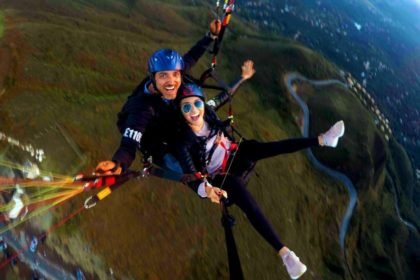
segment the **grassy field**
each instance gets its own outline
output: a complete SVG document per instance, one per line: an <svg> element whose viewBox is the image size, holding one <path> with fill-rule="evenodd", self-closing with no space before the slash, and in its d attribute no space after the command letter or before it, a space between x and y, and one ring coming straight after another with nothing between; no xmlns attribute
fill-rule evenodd
<svg viewBox="0 0 420 280"><path fill-rule="evenodd" d="M0 11L0 40L3 36L4 32L4 15L3 11Z"/></svg>
<svg viewBox="0 0 420 280"><path fill-rule="evenodd" d="M47 157L41 168L69 175L81 170L90 172L99 160L110 158L118 145L120 137L115 125L116 115L128 94L144 76L147 58L158 47L172 47L184 53L205 31L210 20L204 7L184 4L179 6L179 1L156 2L146 1L94 1L80 0L69 3L55 0L39 1L22 0L17 3L0 4L0 8L13 23L4 36L16 46L16 66L14 80L0 100L1 129L15 138L44 149ZM182 185L155 178L148 178L143 181L130 182L91 210L87 211L51 235L46 241L63 259L102 279L109 277L108 271L111 267L118 279L228 279L228 274L223 232L220 223L220 212L217 206L201 199ZM333 279L345 275L338 240L338 228L347 203L347 194L344 188L313 169L302 152L260 162L248 187L284 242L299 254L315 279ZM218 74L230 80L239 75L241 62L248 58L254 59L257 72L254 78L241 88L234 102L236 126L246 137L266 141L300 136L300 132L292 115L293 110L283 83L283 73L296 70L313 79L338 78L336 67L314 52L285 39L260 36L246 23L234 18L219 58ZM346 172L360 183L365 193L384 175L370 171L382 162L380 151L371 151L372 146L383 143L371 123L364 120L368 116L357 100L346 93L340 94L344 99L335 100L327 95L341 90L334 88L309 101L316 112L311 124L315 133L326 130L332 121L342 117L348 123L350 138L345 138L340 149L319 151L319 155L331 164ZM234 229L246 278L286 279L284 268L275 253L257 234L240 211L233 206L232 213L238 222ZM359 263L357 230L367 231L366 207L358 206L358 216L351 229L352 262ZM62 207L59 213L64 214L79 207L88 194L84 194ZM193 70L196 77L208 66L210 55L206 55ZM382 240L374 236L363 236L367 242L378 240L374 252L382 248ZM377 209L390 206L378 198ZM365 137L367 142L360 151L359 145ZM8 33L20 34L20 38L8 37ZM366 126L358 130L359 122ZM363 168L367 157L369 166Z"/></svg>

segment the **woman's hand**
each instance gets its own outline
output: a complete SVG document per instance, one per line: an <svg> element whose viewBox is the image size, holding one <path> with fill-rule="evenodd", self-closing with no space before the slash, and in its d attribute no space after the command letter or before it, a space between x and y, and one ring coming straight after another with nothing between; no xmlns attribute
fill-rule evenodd
<svg viewBox="0 0 420 280"><path fill-rule="evenodd" d="M219 204L222 197L223 196L227 198L227 192L219 188L210 186L211 185L207 185L206 184L205 189L207 196L207 198L211 200L211 202Z"/></svg>
<svg viewBox="0 0 420 280"><path fill-rule="evenodd" d="M256 71L254 68L254 62L251 60L246 60L241 67L242 71L242 78L245 80L249 79L254 75Z"/></svg>
<svg viewBox="0 0 420 280"><path fill-rule="evenodd" d="M122 170L121 166L120 166L113 161L108 161L110 160L106 161L99 162L95 169L94 175L117 175L121 174Z"/></svg>

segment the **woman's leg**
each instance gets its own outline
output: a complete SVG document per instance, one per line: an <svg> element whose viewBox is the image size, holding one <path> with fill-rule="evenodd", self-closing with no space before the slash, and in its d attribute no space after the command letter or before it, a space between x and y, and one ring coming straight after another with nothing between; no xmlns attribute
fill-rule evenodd
<svg viewBox="0 0 420 280"><path fill-rule="evenodd" d="M271 142L259 142L255 140L247 140L241 143L239 150L239 155L250 160L255 161L275 156L286 153L291 153L311 147L319 146L319 141L317 136L313 138L302 138L288 139L279 141Z"/></svg>
<svg viewBox="0 0 420 280"><path fill-rule="evenodd" d="M227 175L224 181L224 176L218 175L212 183L213 184L226 190L228 194L228 198L230 202L236 204L246 215L250 222L257 231L276 251L281 258L285 266L288 273L292 279L297 279L308 269L291 250L282 244L274 230L262 213L254 199L245 187L245 184L242 179L236 176ZM220 185L222 181L224 182L223 186Z"/></svg>
<svg viewBox="0 0 420 280"><path fill-rule="evenodd" d="M240 145L236 155L232 156L228 164L229 169L228 173L238 176L245 180L247 182L258 160L267 158L286 153L290 153L310 147L317 146L319 145L318 138L298 138L296 139L290 139L273 142L259 142L255 140L245 140Z"/></svg>
<svg viewBox="0 0 420 280"><path fill-rule="evenodd" d="M251 195L246 189L244 181L240 178L236 176L227 175L225 180L223 186L220 186L224 176L218 175L212 183L214 186L221 187L227 191L229 200L232 203L236 204L246 215L248 219L253 226L262 237L278 252L284 247L274 230L270 224L261 211L256 202Z"/></svg>

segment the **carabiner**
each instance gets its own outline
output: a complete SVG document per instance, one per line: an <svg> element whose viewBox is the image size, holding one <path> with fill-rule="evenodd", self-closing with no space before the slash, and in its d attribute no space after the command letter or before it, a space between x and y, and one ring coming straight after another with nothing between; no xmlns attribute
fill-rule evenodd
<svg viewBox="0 0 420 280"><path fill-rule="evenodd" d="M144 178L150 175L150 171L148 170L152 167L151 166L147 166L143 168L141 172L140 177L137 178Z"/></svg>
<svg viewBox="0 0 420 280"><path fill-rule="evenodd" d="M91 196L89 197L85 200L84 205L85 209L89 209L94 207L95 205L96 207L97 200L96 196Z"/></svg>

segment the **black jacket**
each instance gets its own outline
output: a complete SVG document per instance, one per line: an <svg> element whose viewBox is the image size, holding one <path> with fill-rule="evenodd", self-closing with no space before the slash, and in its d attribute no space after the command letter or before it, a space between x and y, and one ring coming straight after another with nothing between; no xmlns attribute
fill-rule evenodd
<svg viewBox="0 0 420 280"><path fill-rule="evenodd" d="M209 159L207 154L206 156L206 147L207 141L217 133L221 132L232 141L234 141L232 134L232 129L230 125L230 120L222 121L218 118L214 110L206 104L204 119L207 123L211 132L208 137L201 137L196 135L186 123L184 119L179 126L179 130L176 142L176 156L182 167L184 174L194 174L198 172L202 174L207 174L206 169ZM196 192L202 180L198 178L195 180L188 182L188 186Z"/></svg>
<svg viewBox="0 0 420 280"><path fill-rule="evenodd" d="M174 120L177 116L176 108L173 101L165 100L158 94L140 94L130 96L130 97L119 116L121 118L123 114L128 114L125 118L124 124L119 126L122 136L120 147L113 156L113 160L117 160L121 163L124 170L130 166L135 157L138 148L145 157L151 156L159 163L165 153L168 153L171 149L170 143L173 143L172 139L176 132L175 129Z"/></svg>

